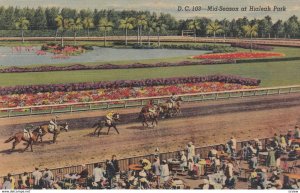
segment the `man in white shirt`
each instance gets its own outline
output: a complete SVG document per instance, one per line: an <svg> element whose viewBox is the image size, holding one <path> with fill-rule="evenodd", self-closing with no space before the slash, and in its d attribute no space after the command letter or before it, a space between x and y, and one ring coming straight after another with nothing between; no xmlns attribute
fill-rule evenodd
<svg viewBox="0 0 300 193"><path fill-rule="evenodd" d="M235 138L232 136L230 140L232 154L235 155L236 151L237 142Z"/></svg>
<svg viewBox="0 0 300 193"><path fill-rule="evenodd" d="M99 184L100 186L101 180L102 182L105 178L104 179L105 171L100 163L100 167L99 164L95 164L94 167L93 172L94 182Z"/></svg>
<svg viewBox="0 0 300 193"><path fill-rule="evenodd" d="M163 183L167 181L169 178L170 173L169 172L169 168L166 160L163 160L162 163L161 167L160 165L160 170L161 174L160 175Z"/></svg>
<svg viewBox="0 0 300 193"><path fill-rule="evenodd" d="M183 172L185 169L186 166L187 168L187 157L185 155L184 151L181 151L180 156L180 167L182 170Z"/></svg>
<svg viewBox="0 0 300 193"><path fill-rule="evenodd" d="M35 186L39 186L40 182L40 178L41 179L43 175L42 176L42 172L40 172L38 168L35 168L35 170L32 174L32 175L34 179L34 184Z"/></svg>
<svg viewBox="0 0 300 193"><path fill-rule="evenodd" d="M193 159L195 155L195 147L192 142L189 142L187 148L187 152L188 152L187 157L188 161L190 159L194 160Z"/></svg>

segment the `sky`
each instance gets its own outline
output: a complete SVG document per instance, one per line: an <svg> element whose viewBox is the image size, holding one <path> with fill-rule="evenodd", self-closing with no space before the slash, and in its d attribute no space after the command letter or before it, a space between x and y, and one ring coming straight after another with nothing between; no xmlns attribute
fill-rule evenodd
<svg viewBox="0 0 300 193"><path fill-rule="evenodd" d="M269 15L275 20L281 19L285 20L293 15L300 17L300 0L0 0L0 5L7 6L29 7L33 7L35 8L39 6L44 7L50 7L54 6L59 7L68 7L78 9L104 9L127 10L147 10L153 12L160 12L169 13L178 19L184 19L204 16L213 19L225 19L223 18L231 19L245 16L251 19L255 18L259 19ZM236 12L208 11L204 10L209 6L237 7L239 8L252 6L261 7L270 6L272 10L274 6L280 7L285 6L287 11L276 12L272 11L268 12L251 12L248 10L244 12L240 11ZM178 6L183 6L181 7L189 6L191 10L192 6L201 6L201 11L178 11Z"/></svg>

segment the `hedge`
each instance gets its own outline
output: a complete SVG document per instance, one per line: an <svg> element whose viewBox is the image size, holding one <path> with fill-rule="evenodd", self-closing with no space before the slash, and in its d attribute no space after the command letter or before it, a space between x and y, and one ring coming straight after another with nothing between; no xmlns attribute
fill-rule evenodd
<svg viewBox="0 0 300 193"><path fill-rule="evenodd" d="M227 60L213 60L191 61L184 61L176 63L170 63L164 62L152 64L145 64L139 63L123 65L106 64L102 64L94 66L88 66L80 64L71 65L67 66L50 66L28 67L17 67L15 66L2 69L0 69L0 73L14 73L35 72L42 72L59 71L63 71L84 70L97 70L104 69L102 70L113 69L123 69L142 68L146 68L165 67L184 66L199 65L203 65L224 64L228 64L235 63L235 60L229 59L225 59Z"/></svg>
<svg viewBox="0 0 300 193"><path fill-rule="evenodd" d="M209 50L214 52L212 53L222 53L233 52L237 51L237 49L230 46L223 45L219 45L201 44L163 44L159 46L156 44L146 45L134 44L132 47L135 49L176 49L195 50Z"/></svg>
<svg viewBox="0 0 300 193"><path fill-rule="evenodd" d="M276 62L287 61L291 61L300 60L300 57L287 57L285 58L265 58L249 59L242 59L236 60L236 63L250 63L265 62Z"/></svg>
<svg viewBox="0 0 300 193"><path fill-rule="evenodd" d="M274 49L272 46L268 46L255 44L252 44L252 49L255 50L259 50L270 51ZM247 49L251 49L251 44L249 43L231 43L231 47L237 47Z"/></svg>

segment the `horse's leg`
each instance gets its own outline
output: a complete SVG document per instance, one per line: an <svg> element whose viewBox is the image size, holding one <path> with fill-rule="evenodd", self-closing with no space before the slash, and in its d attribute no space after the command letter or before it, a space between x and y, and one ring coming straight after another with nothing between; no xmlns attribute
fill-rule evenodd
<svg viewBox="0 0 300 193"><path fill-rule="evenodd" d="M33 152L33 140L30 140L30 144L31 152Z"/></svg>
<svg viewBox="0 0 300 193"><path fill-rule="evenodd" d="M111 127L110 125L108 128L107 136L108 135Z"/></svg>
<svg viewBox="0 0 300 193"><path fill-rule="evenodd" d="M116 129L116 125L113 126L113 127L116 131L119 135L120 134L117 128Z"/></svg>
<svg viewBox="0 0 300 193"><path fill-rule="evenodd" d="M104 127L99 127L98 130L98 137L99 137L101 132L103 128Z"/></svg>
<svg viewBox="0 0 300 193"><path fill-rule="evenodd" d="M96 133L99 128L99 126L97 126L94 131L93 135L96 135Z"/></svg>
<svg viewBox="0 0 300 193"><path fill-rule="evenodd" d="M53 135L53 141L51 142L55 143L57 138L58 133L57 135L56 131Z"/></svg>
<svg viewBox="0 0 300 193"><path fill-rule="evenodd" d="M31 141L26 141L27 143L27 145L23 151L24 152L29 148L30 142Z"/></svg>
<svg viewBox="0 0 300 193"><path fill-rule="evenodd" d="M158 120L157 116L154 120L156 124L157 127L158 125Z"/></svg>
<svg viewBox="0 0 300 193"><path fill-rule="evenodd" d="M16 140L13 142L13 145L11 151L14 151L16 146L16 145L20 143L20 141Z"/></svg>

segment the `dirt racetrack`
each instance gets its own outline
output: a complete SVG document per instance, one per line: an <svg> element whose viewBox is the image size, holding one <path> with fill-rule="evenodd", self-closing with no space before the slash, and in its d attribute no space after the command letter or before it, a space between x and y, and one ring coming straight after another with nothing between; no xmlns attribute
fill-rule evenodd
<svg viewBox="0 0 300 193"><path fill-rule="evenodd" d="M60 120L66 120L71 121L70 126L71 131L61 133L58 137L58 143L54 144L49 143L51 136L45 136L45 143L34 145L34 152L19 152L25 145L19 144L16 151L12 153L8 151L11 147L11 143L7 144L3 143L13 133L23 128L26 123L30 123L39 124L48 120L52 116L41 116L23 117L0 119L0 129L1 133L0 140L0 176L6 175L8 172L17 173L33 170L35 166L53 168L100 161L110 158L112 154L116 154L120 158L154 153L155 148L158 146L161 152L173 151L183 148L189 141L193 141L197 147L212 144L225 143L233 134L238 141L243 140L257 138L261 138L273 136L275 132L280 133L286 133L288 129L293 129L294 125L299 123L300 99L300 94L290 94L288 95L274 96L227 100L205 102L184 104L183 113L184 117L179 117L175 119L170 119L159 122L159 126L154 128L143 128L140 123L135 122L136 114L140 109L128 109L118 110L122 116L122 124L118 127L121 134L117 135L113 129L109 136L102 134L99 138L91 135L93 130L90 128L91 122L95 121L101 115L105 113L100 111L65 114L60 115Z"/></svg>

